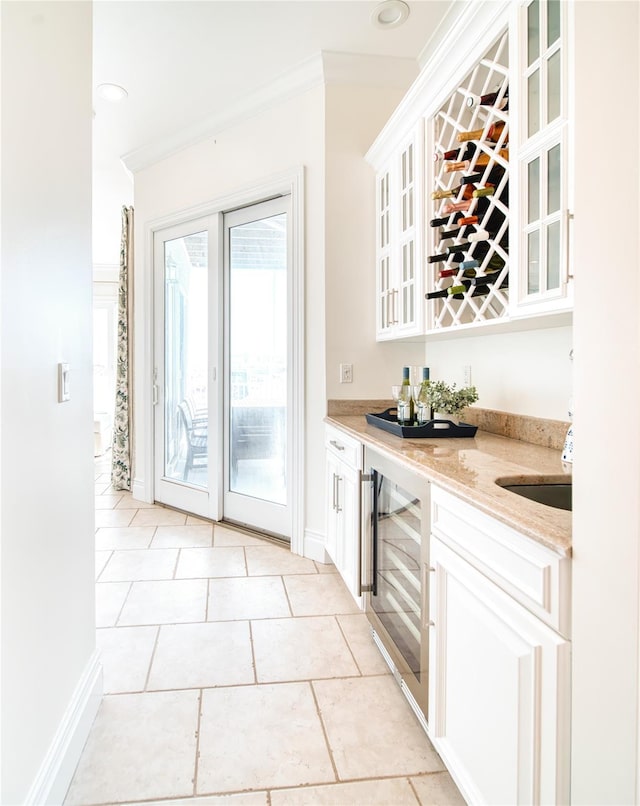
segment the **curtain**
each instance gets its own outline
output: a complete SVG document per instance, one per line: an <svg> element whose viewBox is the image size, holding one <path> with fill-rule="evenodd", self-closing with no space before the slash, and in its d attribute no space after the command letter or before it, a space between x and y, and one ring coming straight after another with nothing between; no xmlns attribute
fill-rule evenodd
<svg viewBox="0 0 640 806"><path fill-rule="evenodd" d="M131 347L133 334L132 325L133 297L132 293L133 271L133 208L123 206L121 212L122 227L119 278L116 386L112 454L111 481L114 490L131 490L131 477L132 463L131 446L133 441L132 428L132 368Z"/></svg>

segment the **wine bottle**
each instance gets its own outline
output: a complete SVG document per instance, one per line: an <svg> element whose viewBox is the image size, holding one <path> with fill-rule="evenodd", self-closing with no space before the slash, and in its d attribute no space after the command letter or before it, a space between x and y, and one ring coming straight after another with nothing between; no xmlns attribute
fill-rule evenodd
<svg viewBox="0 0 640 806"><path fill-rule="evenodd" d="M466 101L466 105L470 108L480 105L493 106L498 109L507 111L508 107L508 87L506 87L503 97L499 98L500 90L493 92L478 96L479 95L468 95Z"/></svg>
<svg viewBox="0 0 640 806"><path fill-rule="evenodd" d="M473 200L469 199L458 202L453 202L443 205L442 212L446 214L454 212L463 211L467 211L471 205Z"/></svg>
<svg viewBox="0 0 640 806"><path fill-rule="evenodd" d="M398 422L404 425L411 425L413 421L413 400L411 391L410 372L410 367L404 367L400 395L398 402L397 412Z"/></svg>
<svg viewBox="0 0 640 806"><path fill-rule="evenodd" d="M444 152L442 154L435 152L433 156L434 162L437 162L441 160L450 160L471 159L476 150L476 146L470 142L463 150L462 146L455 149L451 149Z"/></svg>
<svg viewBox="0 0 640 806"><path fill-rule="evenodd" d="M422 381L416 404L417 408L416 415L416 420L418 425L422 425L432 419L432 411L428 395L429 395L430 373L429 367L423 367Z"/></svg>
<svg viewBox="0 0 640 806"><path fill-rule="evenodd" d="M446 173L463 170L469 170L472 161L468 160L449 162L443 166L443 171ZM494 157L484 152L478 155L474 164L474 168L485 166L487 166ZM496 152L501 157L508 161L509 157L509 153L508 149L500 149Z"/></svg>
<svg viewBox="0 0 640 806"><path fill-rule="evenodd" d="M457 212L453 217L453 221L450 221L450 216L435 218L430 220L429 225L432 227L436 227L455 223L461 218L463 214L461 212Z"/></svg>
<svg viewBox="0 0 640 806"><path fill-rule="evenodd" d="M426 299L430 300L431 299L444 298L448 296L448 289L436 290L438 291L427 292L425 295Z"/></svg>
<svg viewBox="0 0 640 806"><path fill-rule="evenodd" d="M431 195L432 200L435 200L445 198L456 198L461 190L462 192L460 199L468 199L472 198L474 191L473 185L466 183L462 183L454 188L433 191Z"/></svg>
<svg viewBox="0 0 640 806"><path fill-rule="evenodd" d="M478 198L487 196L494 195L495 189L496 188L488 184L480 188L477 188L472 191L472 198Z"/></svg>
<svg viewBox="0 0 640 806"><path fill-rule="evenodd" d="M486 139L492 142L498 142L505 128L505 123L501 119L491 124L486 133L484 128L468 131L460 132L457 136L457 141L461 143L469 141ZM507 134L503 142L508 142L508 132Z"/></svg>
<svg viewBox="0 0 640 806"><path fill-rule="evenodd" d="M469 267L462 269L462 263L459 267L453 268L443 269L439 271L439 278L453 277L461 273L465 277L472 278L476 276L476 269ZM478 266L477 261L475 262Z"/></svg>

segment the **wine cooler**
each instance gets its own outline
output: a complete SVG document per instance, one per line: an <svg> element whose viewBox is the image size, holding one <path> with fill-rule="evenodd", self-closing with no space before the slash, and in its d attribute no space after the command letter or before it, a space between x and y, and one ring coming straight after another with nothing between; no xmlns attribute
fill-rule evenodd
<svg viewBox="0 0 640 806"><path fill-rule="evenodd" d="M370 584L365 587L365 610L372 626L374 639L426 731L428 718L429 560L429 482L371 450L365 452L365 466L368 470L367 483L370 487L370 527L367 531L364 555L368 558Z"/></svg>

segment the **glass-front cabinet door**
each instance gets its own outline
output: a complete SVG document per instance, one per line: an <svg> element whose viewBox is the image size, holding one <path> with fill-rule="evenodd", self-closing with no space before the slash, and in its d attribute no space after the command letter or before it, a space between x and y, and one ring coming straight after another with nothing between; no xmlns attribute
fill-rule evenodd
<svg viewBox="0 0 640 806"><path fill-rule="evenodd" d="M570 308L570 280L573 273L570 256L570 224L567 73L567 48L568 4L555 0L532 0L520 7L518 32L520 37L520 96L522 100L520 123L519 179L520 183L519 216L521 236L519 254L519 290L515 314L537 312L541 306L551 310Z"/></svg>

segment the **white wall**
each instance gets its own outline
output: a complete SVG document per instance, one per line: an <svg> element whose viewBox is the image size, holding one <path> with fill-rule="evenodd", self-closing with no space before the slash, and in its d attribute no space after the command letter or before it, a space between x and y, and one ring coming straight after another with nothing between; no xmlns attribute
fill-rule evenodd
<svg viewBox="0 0 640 806"><path fill-rule="evenodd" d="M443 340L427 339L423 364L430 366L432 379L464 385L464 366L471 366L471 383L476 386L479 396L478 407L551 419L568 420L569 399L572 395L572 364L569 354L572 347L572 330L570 326L516 332L488 334L472 337L468 336Z"/></svg>
<svg viewBox="0 0 640 806"><path fill-rule="evenodd" d="M91 316L91 99L92 11L90 2L10 2L1 4L2 126L1 130L2 190L1 363L1 405L0 644L0 802L8 804L26 803L28 796L41 802L48 791L61 801L86 734L76 737L73 752L62 759L65 770L53 770L45 758L62 723L74 730L69 712L95 663L93 474ZM71 401L57 403L57 362L68 362L71 367ZM37 785L38 774L51 777Z"/></svg>
<svg viewBox="0 0 640 806"><path fill-rule="evenodd" d="M375 173L363 157L401 99L404 92L398 89L347 85L328 85L326 91L326 189L325 212L326 240L326 385L328 399L391 399L390 386L401 382L403 365L422 365L424 345L419 343L376 342L375 317L376 304L375 291ZM339 383L339 363L351 363L353 367L353 384Z"/></svg>
<svg viewBox="0 0 640 806"><path fill-rule="evenodd" d="M305 313L306 325L305 348L306 383L305 432L308 473L305 482L307 505L307 529L323 533L323 507L319 490L324 490L322 421L325 411L324 360L324 166L323 149L324 109L323 88L319 85L219 134L140 171L135 176L135 212L136 230L135 263L136 289L136 323L149 322L150 312L144 308L144 283L150 272L150 248L145 236L149 222L226 196L260 184L269 178L305 166ZM136 362L137 367L135 384L136 430L134 484L142 486L144 473L143 458L148 448L149 434L145 432L145 419L149 418L148 381L142 373L145 359L150 361L151 349L149 333L137 326L135 340Z"/></svg>
<svg viewBox="0 0 640 806"><path fill-rule="evenodd" d="M638 645L640 438L638 403L640 396L640 338L638 309L640 296L638 223L640 219L638 153L640 111L638 45L640 38L640 6L634 2L576 2L576 138L575 251L576 289L574 323L576 396L573 545L573 764L572 801L576 804L638 804ZM616 131L624 132L624 141L633 145L619 171L603 153L603 142L594 121L600 117L601 103L614 115ZM630 237L619 255L603 225L611 218L613 199L617 199L615 219L629 222ZM620 179L625 190L620 197Z"/></svg>

